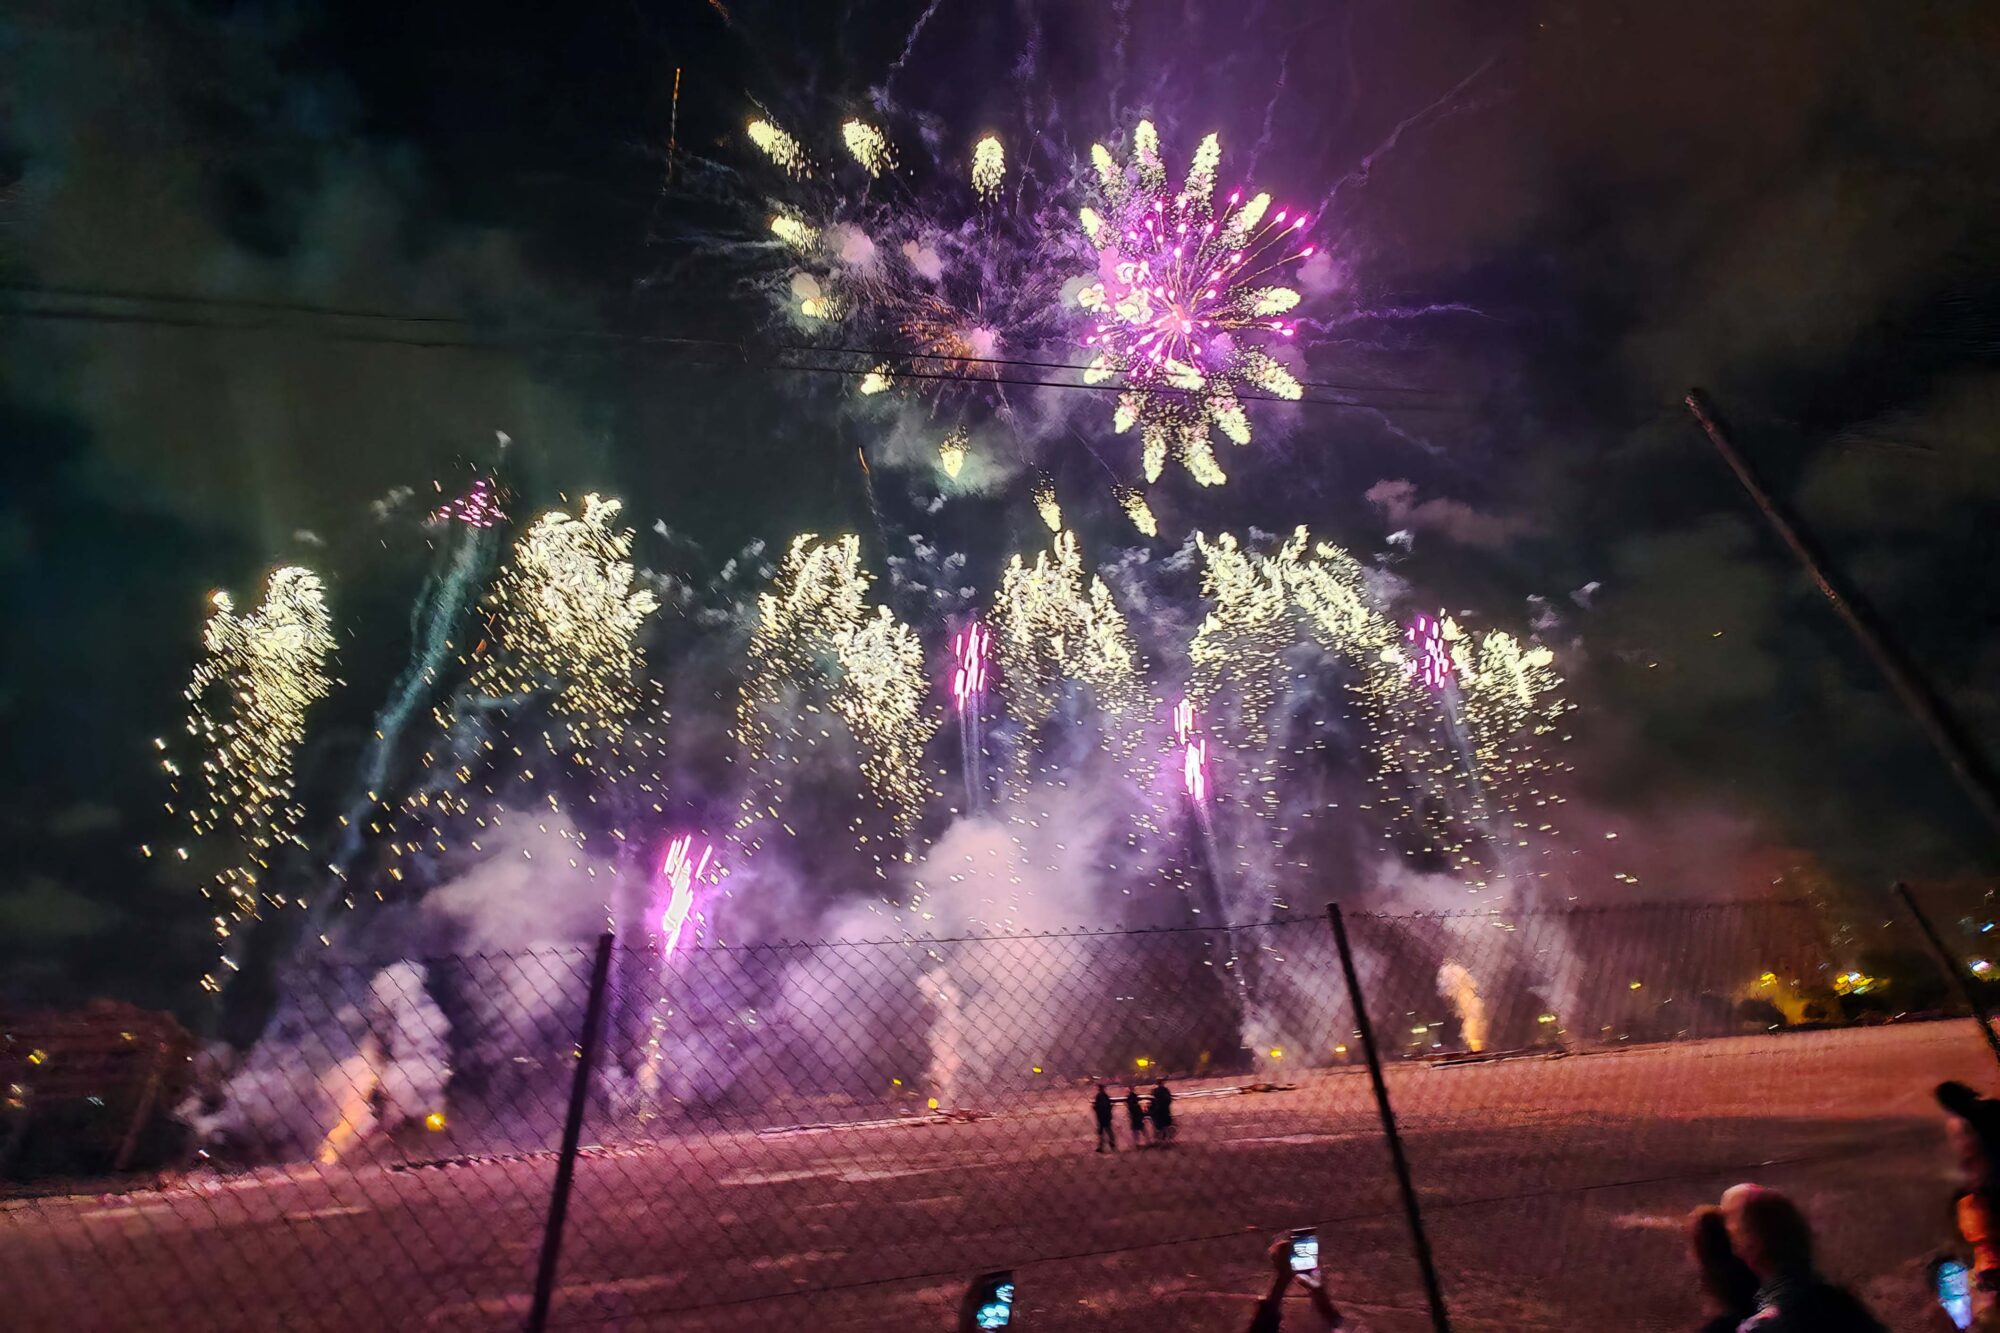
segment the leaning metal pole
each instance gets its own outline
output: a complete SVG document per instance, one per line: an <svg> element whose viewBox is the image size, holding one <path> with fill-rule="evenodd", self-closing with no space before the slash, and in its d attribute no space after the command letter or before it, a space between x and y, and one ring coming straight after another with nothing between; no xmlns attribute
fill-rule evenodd
<svg viewBox="0 0 2000 1333"><path fill-rule="evenodd" d="M615 935L609 932L600 935L595 947L581 1034L575 1048L575 1067L530 1311L525 1326L529 1333L542 1333L546 1328L553 1294L581 1130L594 1072Z"/></svg>
<svg viewBox="0 0 2000 1333"><path fill-rule="evenodd" d="M1937 960L1946 981L1971 1012L1996 1060L2000 1063L2000 1036L1996 1036L1990 1014L1981 996L1968 980L1965 965L1946 945L1906 884L1899 881L1892 886L1892 890L1910 914Z"/></svg>
<svg viewBox="0 0 2000 1333"><path fill-rule="evenodd" d="M1434 1333L1451 1333L1451 1324L1413 1179L1382 1071L1379 1054L1340 905L1329 902L1327 911L1352 1009L1355 1027L1363 1048L1375 1100L1424 1289Z"/></svg>
<svg viewBox="0 0 2000 1333"><path fill-rule="evenodd" d="M1836 584L1818 550L1797 522L1776 502L1731 439L1700 389L1691 389L1683 401L1775 531L1868 654L1996 834L2000 834L2000 788L1987 761L1945 703L1879 626L1874 614Z"/></svg>

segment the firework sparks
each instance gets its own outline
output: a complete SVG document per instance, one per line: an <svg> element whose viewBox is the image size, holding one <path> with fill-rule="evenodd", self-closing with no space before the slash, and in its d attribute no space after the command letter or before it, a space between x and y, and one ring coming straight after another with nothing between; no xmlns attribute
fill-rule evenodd
<svg viewBox="0 0 2000 1333"><path fill-rule="evenodd" d="M968 457L969 436L963 427L956 427L940 445L938 452L940 465L949 478L958 479Z"/></svg>
<svg viewBox="0 0 2000 1333"><path fill-rule="evenodd" d="M1433 691L1443 690L1452 680L1454 673L1453 657L1447 645L1448 640L1458 638L1457 625L1441 614L1437 618L1418 613L1405 633L1404 639L1410 646L1401 665L1405 673Z"/></svg>
<svg viewBox="0 0 2000 1333"><path fill-rule="evenodd" d="M797 216L785 212L773 216L769 223L771 233L792 249L802 253L809 252L819 239L820 233L818 229Z"/></svg>
<svg viewBox="0 0 2000 1333"><path fill-rule="evenodd" d="M711 861L713 848L704 841L697 849L693 834L683 834L669 841L657 878L665 888L667 900L660 921L663 955L671 958L687 920L695 904L695 885L703 880Z"/></svg>
<svg viewBox="0 0 2000 1333"><path fill-rule="evenodd" d="M1106 745L1128 766L1134 761L1137 738L1134 727L1143 694L1139 655L1133 635L1102 579L1085 574L1075 533L1065 530L1030 565L1015 555L1004 573L992 620L1001 680L1011 718L1032 733L1053 715L1071 682L1086 689L1104 726ZM1015 766L1016 781L1026 782L1025 754Z"/></svg>
<svg viewBox="0 0 2000 1333"><path fill-rule="evenodd" d="M429 520L435 523L456 522L475 528L489 528L506 521L507 515L502 508L493 483L489 478L482 477L477 479L467 491L433 511Z"/></svg>
<svg viewBox="0 0 2000 1333"><path fill-rule="evenodd" d="M876 614L837 638L838 658L843 674L832 704L861 747L863 775L889 813L899 837L912 833L929 788L922 771L922 750L930 727L924 726L924 686L923 653L915 632L895 620L887 607L876 607Z"/></svg>
<svg viewBox="0 0 2000 1333"><path fill-rule="evenodd" d="M1186 744L1183 763L1183 777L1184 787L1190 797L1198 804L1205 803L1207 796L1207 751L1205 738L1196 738Z"/></svg>
<svg viewBox="0 0 2000 1333"><path fill-rule="evenodd" d="M822 706L845 724L856 745L867 789L899 838L913 831L930 788L921 760L923 745L935 722L924 717L925 680L922 649L914 633L882 608L867 605L870 577L861 569L859 539L850 535L826 543L809 533L795 540L770 591L761 594L737 711L736 739L749 756L753 779L737 825L738 841L751 852L760 845L767 819L778 822L786 785L781 771L795 763L798 752L817 749L830 737L819 717Z"/></svg>
<svg viewBox="0 0 2000 1333"><path fill-rule="evenodd" d="M1126 387L1113 416L1116 431L1140 430L1146 480L1157 481L1169 456L1178 459L1203 486L1226 481L1209 439L1212 429L1240 446L1251 441L1251 427L1239 394L1248 388L1291 401L1303 396L1299 381L1255 341L1294 338L1297 326L1283 317L1300 300L1295 289L1267 282L1284 266L1312 255L1314 247L1297 243L1308 220L1285 209L1269 216L1270 196L1233 192L1219 211L1212 205L1220 143L1214 134L1201 141L1180 191L1170 189L1152 124L1142 120L1135 131L1131 161L1122 167L1101 144L1091 150L1103 207L1079 210L1080 226L1099 259L1094 281L1080 290L1077 301L1095 320L1083 343L1095 352L1084 379L1095 384L1119 377Z"/></svg>
<svg viewBox="0 0 2000 1333"><path fill-rule="evenodd" d="M841 131L843 141L849 152L871 177L878 177L886 170L893 170L896 164L893 148L881 130L864 122L850 119L842 124Z"/></svg>
<svg viewBox="0 0 2000 1333"><path fill-rule="evenodd" d="M1184 791L1198 804L1205 803L1208 791L1207 748L1206 739L1198 734L1196 710L1190 698L1183 695L1174 706L1172 717L1176 745L1182 749L1182 775Z"/></svg>
<svg viewBox="0 0 2000 1333"><path fill-rule="evenodd" d="M766 286L793 325L897 351L895 363L877 365L861 379L861 392L869 396L890 390L963 404L973 399L1005 408L1004 360L1068 342L1078 314L1060 298L1065 279L1080 263L1080 245L1047 206L1025 218L1006 215L1002 207L1009 163L999 136L987 135L974 146L969 175L923 170L947 165L919 159L920 170L903 179L892 129L851 118L839 124L840 146L866 173L828 172L815 177L803 146L768 121L757 121L751 136L762 152L791 175L775 217L761 195L745 218L780 243L744 247L744 252L783 259L784 273L768 272ZM872 182L893 171L901 181L894 193L855 187L858 179Z"/></svg>
<svg viewBox="0 0 2000 1333"><path fill-rule="evenodd" d="M1225 532L1212 541L1197 533L1196 546L1204 561L1203 592L1212 602L1190 645L1191 685L1217 720L1232 751L1262 753L1270 741L1269 718L1276 696L1276 675L1281 654L1298 636L1283 575L1298 553L1288 546L1269 559L1247 550L1234 536ZM1275 795L1266 783L1266 799L1275 804Z"/></svg>
<svg viewBox="0 0 2000 1333"><path fill-rule="evenodd" d="M971 180L975 193L983 200L990 201L998 194L1005 177L1005 157L1003 145L997 135L989 135L979 140L975 147L971 171Z"/></svg>
<svg viewBox="0 0 2000 1333"><path fill-rule="evenodd" d="M975 620L954 635L952 642L952 668L948 684L958 719L961 766L968 811L976 809L984 797L983 763L984 759L983 727L991 633L981 622Z"/></svg>
<svg viewBox="0 0 2000 1333"><path fill-rule="evenodd" d="M951 693L955 706L961 715L977 709L986 689L988 674L987 658L991 643L991 634L980 622L975 622L955 635L953 641L953 671L951 681Z"/></svg>
<svg viewBox="0 0 2000 1333"><path fill-rule="evenodd" d="M1033 503L1039 515L1051 532L1061 533L1063 525L1063 517L1052 480L1044 476L1038 479L1032 494Z"/></svg>
<svg viewBox="0 0 2000 1333"><path fill-rule="evenodd" d="M789 134L769 121L760 119L751 121L747 127L747 133L757 148L789 175L796 177L811 175L811 164L799 142Z"/></svg>
<svg viewBox="0 0 2000 1333"><path fill-rule="evenodd" d="M201 750L201 799L190 801L186 816L198 838L227 833L236 839L235 854L207 892L223 909L213 920L226 966L236 969L231 940L241 922L259 917L265 894L262 885L277 848L295 842L301 811L293 801L295 755L305 736L307 714L313 705L330 694L334 682L326 668L335 645L322 581L309 569L289 565L271 573L259 608L239 616L227 592L214 592L203 636L204 653L185 693L190 711L186 729ZM170 758L162 763L177 794L183 774ZM219 991L220 980L212 973L201 981L205 989Z"/></svg>
<svg viewBox="0 0 2000 1333"><path fill-rule="evenodd" d="M1441 859L1479 890L1496 874L1510 879L1527 873L1522 852L1553 834L1553 808L1563 803L1547 779L1567 767L1550 744L1569 705L1560 700L1552 652L1495 631L1474 642L1451 618L1421 616L1406 629L1385 613L1361 563L1335 545L1311 542L1303 528L1270 552L1254 552L1229 534L1197 539L1211 608L1190 645L1191 686L1211 710L1211 732L1227 738L1240 806L1261 814L1280 844L1290 835L1277 797L1299 752L1277 744L1287 682L1303 679L1285 660L1302 635L1343 663L1374 760L1372 805L1391 816L1382 833L1406 855Z"/></svg>
<svg viewBox="0 0 2000 1333"><path fill-rule="evenodd" d="M1142 493L1130 487L1116 486L1114 491L1119 504L1138 531L1149 538L1158 536L1158 523Z"/></svg>
<svg viewBox="0 0 2000 1333"><path fill-rule="evenodd" d="M493 650L474 671L473 688L492 699L547 694L552 710L576 725L579 742L601 736L615 740L641 702L640 672L644 658L638 635L659 602L650 590L635 586L636 572L630 560L634 531L615 525L623 504L594 494L585 497L579 517L558 509L537 520L516 544L509 567L496 582L486 606L494 640Z"/></svg>

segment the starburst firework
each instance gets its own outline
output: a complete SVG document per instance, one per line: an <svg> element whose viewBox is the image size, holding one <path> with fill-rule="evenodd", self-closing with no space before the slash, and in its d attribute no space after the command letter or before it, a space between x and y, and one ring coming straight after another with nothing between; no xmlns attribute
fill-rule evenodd
<svg viewBox="0 0 2000 1333"><path fill-rule="evenodd" d="M925 399L948 438L940 460L953 477L967 453L967 415L977 409L1012 413L1002 370L1009 359L1035 356L1070 342L1078 315L1060 299L1064 280L1082 262L1083 248L1031 174L1010 163L999 135L987 134L972 147L969 172L918 153L907 168L898 158L895 126L850 119L838 125L838 142L817 155L833 166L817 172L805 146L767 119L752 123L751 139L786 177L754 205L757 224L773 242L749 250L782 261L766 282L795 330L886 354L859 377L859 392L869 397L890 392ZM895 189L877 188L893 174Z"/></svg>
<svg viewBox="0 0 2000 1333"><path fill-rule="evenodd" d="M1233 192L1219 211L1212 205L1220 140L1212 134L1202 141L1178 192L1168 182L1152 123L1143 120L1135 130L1131 160L1121 166L1101 144L1092 147L1100 205L1079 210L1081 229L1098 256L1094 280L1078 292L1078 302L1095 320L1083 343L1095 353L1084 377L1091 384L1118 378L1124 384L1113 422L1120 433L1139 427L1146 479L1157 481L1169 456L1178 459L1203 486L1227 480L1209 440L1213 430L1241 446L1253 435L1242 397L1246 391L1296 401L1303 387L1259 342L1292 339L1297 327L1282 316L1300 301L1296 289L1269 282L1278 270L1313 253L1314 246L1297 243L1308 219L1281 208L1272 216L1269 195Z"/></svg>

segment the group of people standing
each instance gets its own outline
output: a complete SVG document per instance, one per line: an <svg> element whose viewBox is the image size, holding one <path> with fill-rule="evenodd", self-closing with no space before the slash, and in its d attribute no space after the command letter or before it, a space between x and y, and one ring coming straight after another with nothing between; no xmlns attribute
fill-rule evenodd
<svg viewBox="0 0 2000 1333"><path fill-rule="evenodd" d="M1690 1245L1711 1314L1702 1333L1879 1333L1883 1326L1855 1296L1821 1278L1815 1266L1811 1230L1803 1214L1789 1197L1748 1183L1726 1191L1719 1206L1698 1208L1690 1219ZM2000 1332L2000 1103L1961 1083L1947 1081L1936 1088L1936 1099L1943 1110L1960 1188L1953 1202L1952 1219L1964 1247L1964 1259L1939 1260L1961 1265L1962 1284L1939 1283L1937 1326Z"/></svg>
<svg viewBox="0 0 2000 1333"><path fill-rule="evenodd" d="M1173 1095L1163 1080L1154 1086L1149 1098L1143 1102L1136 1086L1129 1087L1123 1100L1127 1114L1134 1147L1148 1147L1149 1133L1151 1146L1166 1146L1175 1137L1172 1109ZM1116 1104L1104 1084L1098 1083L1092 1104L1097 1136L1095 1152L1117 1151L1114 1125Z"/></svg>
<svg viewBox="0 0 2000 1333"><path fill-rule="evenodd" d="M1719 1205L1698 1208L1689 1220L1690 1249L1710 1311L1702 1333L1883 1333L1884 1327L1855 1295L1823 1278L1816 1266L1812 1230L1802 1210L1786 1195L1759 1185L1741 1184L1725 1192ZM1962 1186L1953 1206L1953 1220L1967 1251L1965 1309L1943 1320L1943 1326L2000 1332L2000 1100L1986 1098L1961 1083L1944 1083L1937 1088ZM1143 1101L1135 1085L1123 1097L1134 1147L1164 1146L1174 1139L1173 1095L1162 1080ZM1279 1327L1279 1300L1292 1277L1281 1240L1271 1251L1280 1278L1253 1318L1252 1333L1269 1333ZM1101 1082L1092 1101L1098 1152L1116 1151L1115 1099ZM1310 1284L1321 1328L1339 1328L1342 1319L1318 1283Z"/></svg>

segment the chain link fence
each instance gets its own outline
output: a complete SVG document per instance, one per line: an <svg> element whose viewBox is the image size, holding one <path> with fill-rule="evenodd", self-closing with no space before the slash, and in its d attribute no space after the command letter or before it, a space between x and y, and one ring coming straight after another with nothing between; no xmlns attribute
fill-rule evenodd
<svg viewBox="0 0 2000 1333"><path fill-rule="evenodd" d="M739 947L613 948L595 986L590 949L294 970L266 1035L235 1070L199 1078L182 1111L208 1158L149 1187L34 1192L0 1202L0 1283L22 1328L522 1328L534 1317L538 1272L545 1272L548 1328L951 1328L966 1278L988 1268L1016 1271L1023 1328L1243 1328L1275 1233L1316 1226L1331 1291L1364 1328L1431 1327L1339 956L1325 917L1230 928ZM1831 1271L1868 1294L1894 1325L1922 1294L1921 1261L1947 1236L1946 1187L1930 1087L1944 1076L1991 1083L1991 1059L1969 1021L1899 1022L1882 996L1917 980L1869 975L1804 906L1769 902L1453 916L1347 915L1355 965L1452 1319L1458 1328L1691 1327L1697 1313L1677 1231L1686 1209L1744 1177L1794 1191L1821 1229ZM572 1090L581 1119L556 1263L543 1266ZM1112 1146L1103 1150L1093 1101L1100 1081L1110 1099Z"/></svg>

